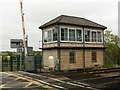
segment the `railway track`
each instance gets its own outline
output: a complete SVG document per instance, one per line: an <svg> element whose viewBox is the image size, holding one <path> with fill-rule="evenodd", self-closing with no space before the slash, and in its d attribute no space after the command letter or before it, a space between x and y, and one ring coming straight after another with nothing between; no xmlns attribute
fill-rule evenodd
<svg viewBox="0 0 120 90"><path fill-rule="evenodd" d="M119 85L120 87L120 68L115 68L111 69L103 69L99 70L99 72L96 70L94 70L90 71L90 70L86 72L85 71L73 72L61 72L57 73L59 72L53 73L40 73L34 74L36 73L30 73L21 71L15 72L4 72L4 74L9 75L6 77L11 76L16 77L16 79L20 79L27 80L28 82L28 84L24 87L30 87L28 86L32 84L36 83L35 84L44 88L52 88L59 90L59 89L66 90L77 90L75 89L80 90L101 90L108 88L112 88L114 90L120 90ZM113 73L112 74L112 75L109 74ZM115 73L117 72L118 74ZM23 87L22 89L24 90ZM33 88L32 90L34 90ZM105 74L107 75L104 75Z"/></svg>
<svg viewBox="0 0 120 90"><path fill-rule="evenodd" d="M67 90L70 89L79 89L94 90L102 90L102 88L106 88L110 87L117 90L117 88L119 88L118 90L120 89L119 87L120 81L120 75L116 75L110 76L108 74L108 69L107 71L107 75L109 76L106 76L96 75L96 73L84 74L85 75L81 74L80 76L80 74L76 76L77 75L70 76L72 75L68 75L67 78L69 79L59 79L62 77L59 75L55 76L49 73L49 74L44 75L31 73L23 72L18 72L15 74L25 77L29 79L30 78L34 78L33 81L34 79L39 81L44 84L46 84L55 88L66 90L67 88ZM115 86L111 87L113 83L113 85ZM103 75L103 72L101 69L102 73ZM117 71L116 69L115 71ZM113 69L112 70L113 72ZM111 74L111 71L110 72Z"/></svg>
<svg viewBox="0 0 120 90"><path fill-rule="evenodd" d="M11 74L16 74L17 75L25 78L34 80L47 85L49 86L53 86L52 87L64 90L75 89L79 89L94 90L100 90L98 89L93 87L87 84L79 82L80 83L76 82L72 81L73 82L69 81L66 81L51 77L43 75L38 75L33 73L29 73L20 71L21 72L16 72L12 73L11 71Z"/></svg>
<svg viewBox="0 0 120 90"><path fill-rule="evenodd" d="M106 68L101 68L103 69L95 69L97 70L91 69L82 70L84 69L80 70L77 70L79 71L75 70L66 72L52 72L52 74L59 75L67 75L65 76L70 75L68 76L76 75L85 74L83 75L88 74L101 74L108 73L119 72L120 74L120 68L108 68L110 69ZM47 73L46 72L46 74L47 74Z"/></svg>

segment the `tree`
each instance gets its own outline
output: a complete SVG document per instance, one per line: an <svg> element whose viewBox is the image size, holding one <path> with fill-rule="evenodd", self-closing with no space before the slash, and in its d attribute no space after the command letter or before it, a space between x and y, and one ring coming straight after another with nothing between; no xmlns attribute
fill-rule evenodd
<svg viewBox="0 0 120 90"><path fill-rule="evenodd" d="M120 64L119 53L118 39L118 36L112 33L112 31L106 30L104 36L104 43L106 47L105 52L106 50L107 55L109 55L111 59L111 62L115 63L114 64L118 63L116 64Z"/></svg>

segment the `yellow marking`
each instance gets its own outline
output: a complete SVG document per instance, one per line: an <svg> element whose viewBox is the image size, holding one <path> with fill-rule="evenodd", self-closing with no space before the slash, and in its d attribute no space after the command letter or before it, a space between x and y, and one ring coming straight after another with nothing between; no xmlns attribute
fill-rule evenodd
<svg viewBox="0 0 120 90"><path fill-rule="evenodd" d="M18 80L22 78L18 77L13 80Z"/></svg>
<svg viewBox="0 0 120 90"><path fill-rule="evenodd" d="M1 86L0 84L0 88L11 88L9 87L5 87L6 84L2 84Z"/></svg>
<svg viewBox="0 0 120 90"><path fill-rule="evenodd" d="M45 88L53 88L47 85L42 86Z"/></svg>
<svg viewBox="0 0 120 90"><path fill-rule="evenodd" d="M24 87L28 87L34 83L31 82L29 83Z"/></svg>
<svg viewBox="0 0 120 90"><path fill-rule="evenodd" d="M0 88L4 87L6 85L4 84L2 85L0 85Z"/></svg>
<svg viewBox="0 0 120 90"><path fill-rule="evenodd" d="M14 80L24 79L22 77L16 77Z"/></svg>
<svg viewBox="0 0 120 90"><path fill-rule="evenodd" d="M29 87L30 85L35 84L44 88L53 88L49 86L38 82L36 81L32 81L25 86L25 87Z"/></svg>
<svg viewBox="0 0 120 90"><path fill-rule="evenodd" d="M32 81L28 83L25 87L27 87L33 84L35 84L39 86L43 86L44 85L35 81Z"/></svg>
<svg viewBox="0 0 120 90"><path fill-rule="evenodd" d="M29 79L22 77L24 75L21 76L13 74L7 73L5 71L5 75L6 73L7 75L16 77L17 78L13 80L23 79L29 81L29 83L24 87L29 87L30 85L35 84L44 88L49 88L47 89L51 88L53 88L49 86L41 83L33 80L29 78Z"/></svg>

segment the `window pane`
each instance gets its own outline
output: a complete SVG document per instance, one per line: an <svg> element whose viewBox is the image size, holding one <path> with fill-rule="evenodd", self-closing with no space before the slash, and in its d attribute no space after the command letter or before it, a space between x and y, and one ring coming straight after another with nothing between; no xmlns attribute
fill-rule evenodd
<svg viewBox="0 0 120 90"><path fill-rule="evenodd" d="M53 29L53 41L57 41L57 30L55 29Z"/></svg>
<svg viewBox="0 0 120 90"><path fill-rule="evenodd" d="M75 52L70 52L70 57L69 55L70 59L70 63L75 63Z"/></svg>
<svg viewBox="0 0 120 90"><path fill-rule="evenodd" d="M61 40L66 41L68 41L68 32L67 28L61 28Z"/></svg>
<svg viewBox="0 0 120 90"><path fill-rule="evenodd" d="M91 35L92 33L92 42L96 42L96 32L94 31L92 31Z"/></svg>
<svg viewBox="0 0 120 90"><path fill-rule="evenodd" d="M102 42L102 33L101 32L97 32L98 40L98 42Z"/></svg>
<svg viewBox="0 0 120 90"><path fill-rule="evenodd" d="M80 30L76 30L76 41L82 41L82 31Z"/></svg>
<svg viewBox="0 0 120 90"><path fill-rule="evenodd" d="M48 33L48 42L52 41L52 30L49 30Z"/></svg>
<svg viewBox="0 0 120 90"><path fill-rule="evenodd" d="M69 41L75 41L75 30L73 29L69 29Z"/></svg>
<svg viewBox="0 0 120 90"><path fill-rule="evenodd" d="M97 52L96 51L92 51L92 60L93 62L97 62Z"/></svg>
<svg viewBox="0 0 120 90"><path fill-rule="evenodd" d="M90 31L87 31L86 29L85 34L85 40L86 42L90 42Z"/></svg>
<svg viewBox="0 0 120 90"><path fill-rule="evenodd" d="M43 35L44 42L47 42L47 37L48 39L47 35L47 31L45 31L44 30Z"/></svg>

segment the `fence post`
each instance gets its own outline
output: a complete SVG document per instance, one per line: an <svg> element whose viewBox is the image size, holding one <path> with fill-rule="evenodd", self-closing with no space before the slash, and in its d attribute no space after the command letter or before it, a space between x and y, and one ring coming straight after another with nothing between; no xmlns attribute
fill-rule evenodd
<svg viewBox="0 0 120 90"><path fill-rule="evenodd" d="M13 58L11 54L10 61L10 71L13 71Z"/></svg>
<svg viewBox="0 0 120 90"><path fill-rule="evenodd" d="M37 57L38 56L34 55L34 71L37 72Z"/></svg>
<svg viewBox="0 0 120 90"><path fill-rule="evenodd" d="M20 69L20 64L19 55L16 55L17 63L17 71L21 70Z"/></svg>

